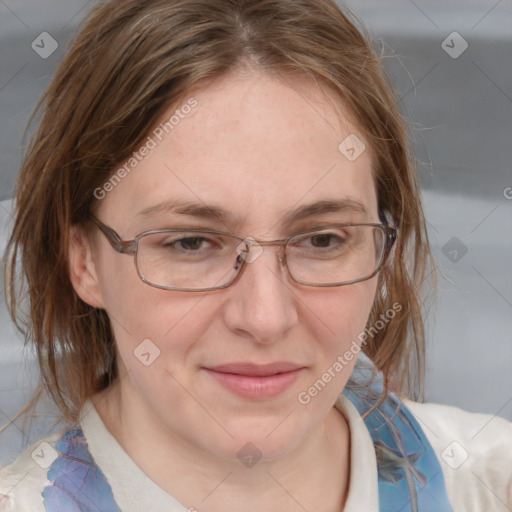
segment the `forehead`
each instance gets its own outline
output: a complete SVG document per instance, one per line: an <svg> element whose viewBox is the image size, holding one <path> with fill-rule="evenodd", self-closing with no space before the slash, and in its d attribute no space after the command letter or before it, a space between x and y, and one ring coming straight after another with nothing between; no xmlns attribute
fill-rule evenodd
<svg viewBox="0 0 512 512"><path fill-rule="evenodd" d="M167 202L194 203L221 208L245 225L260 231L271 228L278 218L286 218L291 210L322 200L346 200L362 204L367 211L369 220L376 221L376 200L370 148L342 102L331 92L309 81L283 76L277 77L266 74L244 74L234 73L218 80L206 88L192 91L182 105L175 105L165 113L159 125L149 134L151 148L102 201L99 207L104 210L105 217L126 228L144 222L145 218L170 213L166 208L153 208ZM145 217L137 214L146 211Z"/></svg>

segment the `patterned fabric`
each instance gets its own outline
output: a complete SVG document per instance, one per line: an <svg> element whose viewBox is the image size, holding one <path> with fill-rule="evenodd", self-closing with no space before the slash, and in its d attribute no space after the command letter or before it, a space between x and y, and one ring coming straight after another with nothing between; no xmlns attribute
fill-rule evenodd
<svg viewBox="0 0 512 512"><path fill-rule="evenodd" d="M441 466L435 453L417 421L395 394L389 393L384 402L368 415L372 406L377 403L383 388L382 374L372 374L373 366L368 358L368 363L361 363L361 357L343 393L356 407L364 420L374 444L377 459L378 475L379 511L384 512L453 512L448 498Z"/></svg>
<svg viewBox="0 0 512 512"><path fill-rule="evenodd" d="M113 497L111 488L105 476L101 470L95 463L89 451L82 429L78 426L63 435L56 447L60 455L53 463L48 472L48 480L53 483L45 487L42 494L44 499L45 508L47 512L90 512L94 511L103 512L121 512Z"/></svg>
<svg viewBox="0 0 512 512"><path fill-rule="evenodd" d="M372 375L372 366L360 355L358 363L343 393L356 407L364 420L374 444L378 467L379 508L381 512L453 512L447 496L442 470L438 460L424 433L414 417L394 394L389 394L384 402L368 415L367 413L378 400L382 389L382 379L380 374ZM113 497L112 490L104 474L94 461L89 451L82 429L78 426L65 434L56 446L60 456L54 461L48 473L48 479L51 483L44 488L43 495L46 512L87 512L91 511L112 512L121 512Z"/></svg>

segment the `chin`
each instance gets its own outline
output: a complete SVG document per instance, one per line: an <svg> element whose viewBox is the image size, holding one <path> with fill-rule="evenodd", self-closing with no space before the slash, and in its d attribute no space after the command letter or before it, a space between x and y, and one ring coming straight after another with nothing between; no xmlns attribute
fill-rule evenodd
<svg viewBox="0 0 512 512"><path fill-rule="evenodd" d="M278 459L292 452L304 439L307 434L307 426L303 426L298 423L296 415L292 412L287 418L288 412L277 415L273 415L266 418L250 418L246 417L237 422L233 421L227 429L231 435L224 435L215 443L218 449L223 453L218 455L222 458L241 462L249 467L250 463L246 463L246 459L250 461L270 461Z"/></svg>

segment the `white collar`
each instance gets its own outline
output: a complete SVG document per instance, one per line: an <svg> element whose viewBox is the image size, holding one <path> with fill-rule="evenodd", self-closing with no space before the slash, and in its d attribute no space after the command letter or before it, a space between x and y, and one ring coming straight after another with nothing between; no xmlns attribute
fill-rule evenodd
<svg viewBox="0 0 512 512"><path fill-rule="evenodd" d="M146 510L172 512L187 512L189 509L181 504L157 485L137 466L107 429L90 399L83 408L80 423L87 441L90 453L107 478L112 490L115 501L123 512ZM350 469L349 488L344 512L378 512L378 479L376 458L372 440L364 422L358 411L348 398L341 394L334 405L347 419L350 432Z"/></svg>

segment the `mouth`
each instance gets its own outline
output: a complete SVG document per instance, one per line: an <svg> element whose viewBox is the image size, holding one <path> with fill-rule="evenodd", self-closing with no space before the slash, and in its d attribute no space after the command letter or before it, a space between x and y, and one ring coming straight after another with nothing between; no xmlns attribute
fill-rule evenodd
<svg viewBox="0 0 512 512"><path fill-rule="evenodd" d="M260 400L272 398L278 396L291 386L297 379L305 367L291 362L277 362L262 365L258 365L251 363L234 363L201 368L208 374L218 383L226 389L235 394L244 398L255 400Z"/></svg>

